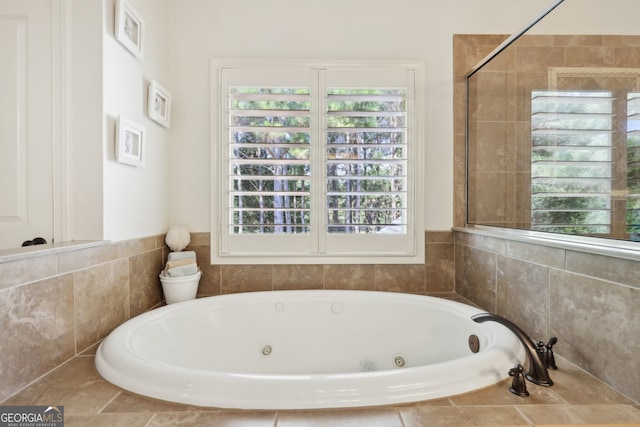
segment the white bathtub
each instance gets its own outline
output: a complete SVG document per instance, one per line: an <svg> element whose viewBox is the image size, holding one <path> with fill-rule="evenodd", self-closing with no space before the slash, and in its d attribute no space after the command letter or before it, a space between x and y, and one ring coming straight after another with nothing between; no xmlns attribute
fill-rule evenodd
<svg viewBox="0 0 640 427"><path fill-rule="evenodd" d="M248 409L291 409L353 407L405 403L459 394L487 386L508 377L508 370L524 358L524 348L507 328L492 322L479 324L469 318L481 310L456 302L430 297L396 293L356 291L305 290L244 293L204 298L163 307L133 318L117 328L101 343L96 355L96 368L105 379L132 392L164 400L202 406ZM471 334L478 337L480 351L474 354L468 345Z"/></svg>

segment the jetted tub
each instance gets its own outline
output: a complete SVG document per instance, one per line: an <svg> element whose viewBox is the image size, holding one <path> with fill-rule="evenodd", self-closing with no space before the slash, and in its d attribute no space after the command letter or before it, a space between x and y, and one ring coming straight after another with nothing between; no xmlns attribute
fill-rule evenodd
<svg viewBox="0 0 640 427"><path fill-rule="evenodd" d="M524 358L524 349L516 337L505 327L493 322L478 324L470 317L483 311L467 305L438 298L407 294L365 291L301 290L243 293L203 298L162 307L133 318L115 329L100 345L95 360L97 370L107 380L127 390L150 397L193 405L245 409L291 409L353 407L413 402L463 393L493 384L508 377L508 370Z"/></svg>

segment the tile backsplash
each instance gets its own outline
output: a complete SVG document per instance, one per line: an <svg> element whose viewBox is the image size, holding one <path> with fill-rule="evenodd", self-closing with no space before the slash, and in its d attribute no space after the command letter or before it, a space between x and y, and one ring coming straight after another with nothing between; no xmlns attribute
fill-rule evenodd
<svg viewBox="0 0 640 427"><path fill-rule="evenodd" d="M554 348L556 352L633 399L640 402L640 371L638 365L640 350L640 287L639 261L614 255L595 253L593 248L579 249L577 245L568 245L564 248L548 244L530 243L526 239L514 240L486 230L481 232L461 228L455 235L456 292L485 309L506 317L521 327L535 340L545 341L555 335L559 341Z"/></svg>

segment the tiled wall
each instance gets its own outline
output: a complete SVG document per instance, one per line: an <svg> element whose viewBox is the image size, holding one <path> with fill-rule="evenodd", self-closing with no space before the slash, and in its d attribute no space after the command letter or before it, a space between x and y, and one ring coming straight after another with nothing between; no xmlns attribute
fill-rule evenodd
<svg viewBox="0 0 640 427"><path fill-rule="evenodd" d="M558 337L559 341L555 348L558 353L635 400L640 401L640 371L638 365L640 347L640 261L556 246L528 243L526 239L516 240L500 237L490 232L479 233L466 229L455 233L456 292L485 309L506 317L520 326L535 340L547 340L552 336Z"/></svg>
<svg viewBox="0 0 640 427"><path fill-rule="evenodd" d="M163 235L145 238L20 260L0 263L0 402L51 370L99 341L117 326L130 318L161 304L163 299L158 276L167 253ZM199 288L199 296L204 296L251 291L293 289L356 289L420 293L452 292L454 287L453 232L426 232L427 262L423 265L288 265L210 266L209 233L192 233L190 249L196 251L203 274Z"/></svg>
<svg viewBox="0 0 640 427"><path fill-rule="evenodd" d="M454 270L453 261L453 233L449 231L438 232L434 231L425 233L426 247L426 263L422 265L299 265L209 265L210 256L209 233L193 233L190 248L198 253L198 265L204 270L199 289L199 295L204 296L252 291L303 289L339 289L370 290L415 293L421 294L453 291Z"/></svg>
<svg viewBox="0 0 640 427"><path fill-rule="evenodd" d="M60 252L38 257L0 263L0 402L54 368L97 342L122 322L161 303L162 297L158 276L163 260L163 238L151 237L82 249Z"/></svg>

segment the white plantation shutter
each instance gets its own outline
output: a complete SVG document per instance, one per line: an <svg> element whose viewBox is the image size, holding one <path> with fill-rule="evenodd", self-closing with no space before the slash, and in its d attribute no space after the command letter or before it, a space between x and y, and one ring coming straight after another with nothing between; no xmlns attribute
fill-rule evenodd
<svg viewBox="0 0 640 427"><path fill-rule="evenodd" d="M415 110L415 75L413 70L399 68L392 70L328 70L325 79L325 116L322 121L324 125L326 186L323 242L327 251L337 253L384 253L390 256L409 253L415 249L417 230L415 226L417 196L415 175L421 156L416 137Z"/></svg>
<svg viewBox="0 0 640 427"><path fill-rule="evenodd" d="M612 97L610 92L546 91L533 91L532 99L531 230L575 234L609 234L611 226L612 159L612 138L613 128Z"/></svg>
<svg viewBox="0 0 640 427"><path fill-rule="evenodd" d="M332 233L407 233L407 147L406 134L407 130L406 89L388 89L364 90L356 89L329 89L327 96L328 111L327 116L327 232Z"/></svg>
<svg viewBox="0 0 640 427"><path fill-rule="evenodd" d="M229 233L309 233L310 177L310 137L311 101L309 88L255 87L229 87L229 132L228 136L229 180Z"/></svg>
<svg viewBox="0 0 640 427"><path fill-rule="evenodd" d="M212 174L212 258L214 263L350 263L406 263L423 262L424 256L421 197L416 192L415 183L420 176L421 150L415 118L416 102L416 66L384 64L380 67L327 64L308 64L287 61L269 65L250 61L213 61L213 164L217 166Z"/></svg>

